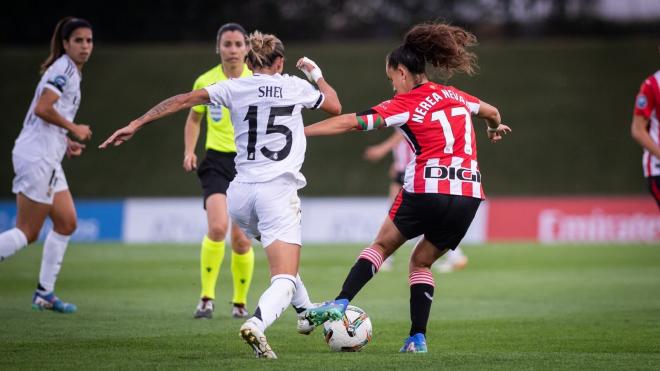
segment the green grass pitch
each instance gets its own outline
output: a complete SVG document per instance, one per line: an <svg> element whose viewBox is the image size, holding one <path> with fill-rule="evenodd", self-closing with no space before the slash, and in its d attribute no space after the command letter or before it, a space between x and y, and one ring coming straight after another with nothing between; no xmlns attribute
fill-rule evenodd
<svg viewBox="0 0 660 371"><path fill-rule="evenodd" d="M374 324L374 340L360 353L330 353L318 331L307 337L295 333L295 315L290 308L266 333L280 360L274 361L253 359L252 351L237 338L241 321L230 318L231 286L227 254L220 277L215 318L209 321L191 319L198 295L198 245L71 245L64 262L56 293L79 306L79 312L71 316L30 310L30 299L38 276L41 248L33 245L0 265L0 369L225 369L229 370L278 369L381 369L489 369L510 370L533 369L612 369L617 370L660 369L660 248L656 246L589 246L488 245L466 247L471 262L464 271L435 276L436 290L427 337L429 354L397 354L409 327L406 246L398 254L393 272L380 272L352 302L366 310ZM314 301L333 298L361 247L354 245L310 245L303 248L301 274ZM264 252L257 246L255 273L248 306L253 311L259 296L269 282Z"/></svg>

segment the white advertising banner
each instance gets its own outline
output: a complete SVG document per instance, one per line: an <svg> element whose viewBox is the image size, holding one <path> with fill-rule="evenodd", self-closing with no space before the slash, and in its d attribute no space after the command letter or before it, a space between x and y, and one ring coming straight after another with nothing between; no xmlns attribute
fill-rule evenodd
<svg viewBox="0 0 660 371"><path fill-rule="evenodd" d="M200 242L207 231L207 225L205 211L202 206L202 198L128 198L124 206L123 231L123 241L129 243L150 243L157 242L190 243Z"/></svg>
<svg viewBox="0 0 660 371"><path fill-rule="evenodd" d="M389 209L389 205L386 198L360 197L346 197L344 198L302 198L302 234L304 243L352 243L367 244L373 240ZM123 221L123 241L130 243L170 242L175 243L199 243L207 231L206 217L199 198L131 198L126 200ZM486 241L487 205L482 204L468 233L464 239L464 243L482 243Z"/></svg>

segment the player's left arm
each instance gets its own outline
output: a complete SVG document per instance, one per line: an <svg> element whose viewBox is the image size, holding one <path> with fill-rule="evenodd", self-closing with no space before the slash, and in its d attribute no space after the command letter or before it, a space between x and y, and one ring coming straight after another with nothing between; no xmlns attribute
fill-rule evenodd
<svg viewBox="0 0 660 371"><path fill-rule="evenodd" d="M502 139L502 135L511 132L511 128L506 125L501 123L501 116L497 108L481 100L477 116L486 120L488 128L487 129L488 136L491 142L494 143Z"/></svg>
<svg viewBox="0 0 660 371"><path fill-rule="evenodd" d="M170 115L183 109L190 108L197 105L210 103L210 99L209 92L205 89L199 89L190 92L173 96L161 102L153 107L139 118L130 122L128 125L118 130L98 147L104 149L111 144L115 146L120 145L131 138L140 128L149 123L166 116Z"/></svg>
<svg viewBox="0 0 660 371"><path fill-rule="evenodd" d="M319 108L328 113L335 115L341 114L341 104L338 95L335 90L327 81L323 76L321 69L314 61L306 57L302 57L297 61L296 66L299 69L305 74L310 81L316 83L320 91L325 98Z"/></svg>
<svg viewBox="0 0 660 371"><path fill-rule="evenodd" d="M334 88L323 78L321 78L316 82L319 89L324 95L325 99L319 108L332 115L337 115L341 114L342 107L337 94Z"/></svg>
<svg viewBox="0 0 660 371"><path fill-rule="evenodd" d="M305 127L305 136L321 136L334 135L352 131L380 129L386 126L385 119L376 111L372 109L359 113L346 114L330 118Z"/></svg>

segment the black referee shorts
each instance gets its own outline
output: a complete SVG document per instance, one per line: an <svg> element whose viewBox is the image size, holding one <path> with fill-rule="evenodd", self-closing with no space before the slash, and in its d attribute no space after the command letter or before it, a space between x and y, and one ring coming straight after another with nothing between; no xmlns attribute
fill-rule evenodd
<svg viewBox="0 0 660 371"><path fill-rule="evenodd" d="M471 197L442 194L418 193L410 193L402 189L395 199L390 209L389 216L401 233L409 240L423 234L425 238L439 249L447 248L454 250L459 244L465 235L474 217L481 202L481 199Z"/></svg>
<svg viewBox="0 0 660 371"><path fill-rule="evenodd" d="M217 193L226 194L229 185L236 175L235 160L236 152L229 153L216 151L208 148L204 159L197 170L197 173L203 190L204 200L204 209L206 200L210 196Z"/></svg>

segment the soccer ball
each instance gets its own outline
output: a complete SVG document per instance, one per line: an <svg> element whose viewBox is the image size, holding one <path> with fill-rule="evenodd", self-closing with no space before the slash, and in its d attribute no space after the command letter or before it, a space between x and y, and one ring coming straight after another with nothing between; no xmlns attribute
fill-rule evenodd
<svg viewBox="0 0 660 371"><path fill-rule="evenodd" d="M331 350L337 352L355 352L359 351L368 344L372 337L372 324L367 314L361 309L357 307L349 305L346 310L344 315L341 320L325 322L323 328L323 332L326 342Z"/></svg>

